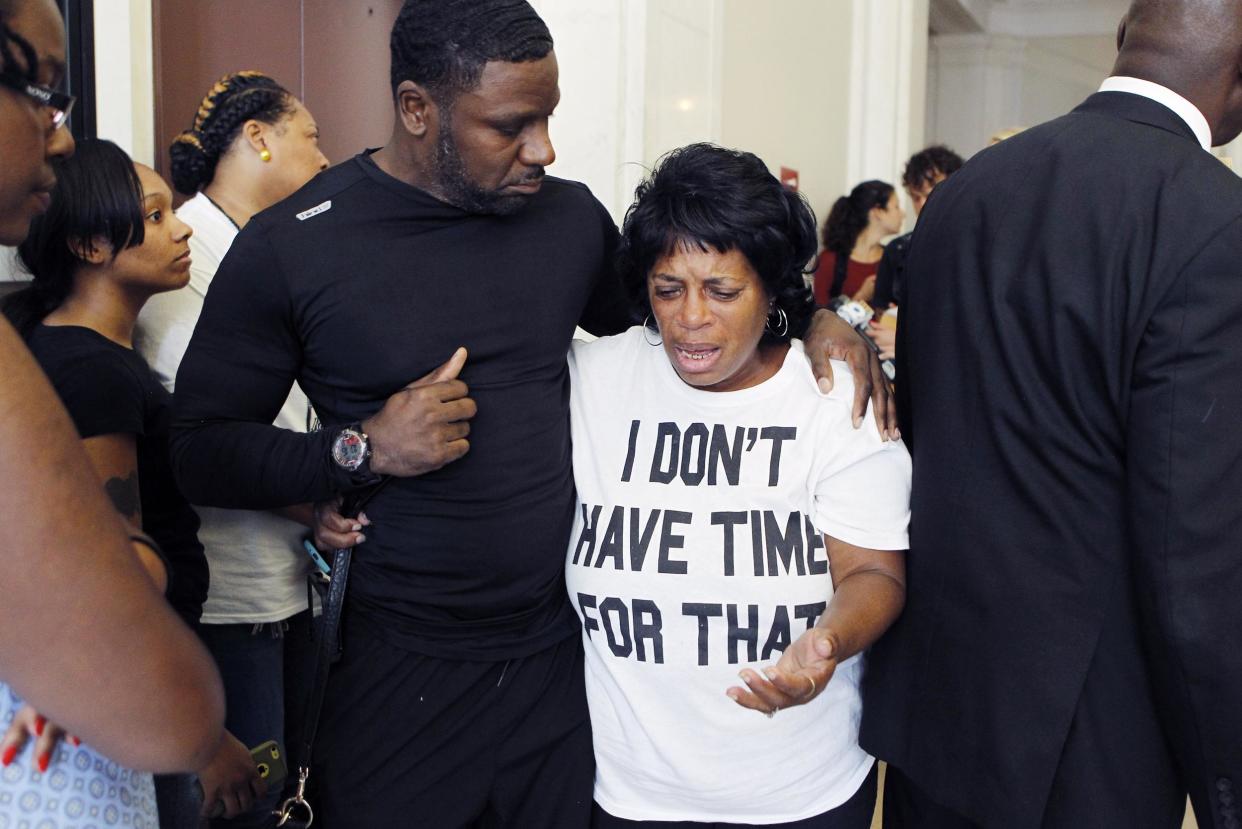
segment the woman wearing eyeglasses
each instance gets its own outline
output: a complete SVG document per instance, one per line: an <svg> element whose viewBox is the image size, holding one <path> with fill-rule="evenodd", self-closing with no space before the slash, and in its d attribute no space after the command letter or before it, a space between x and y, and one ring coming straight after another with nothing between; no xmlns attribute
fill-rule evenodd
<svg viewBox="0 0 1242 829"><path fill-rule="evenodd" d="M13 2L0 4L0 87L4 90L0 97L0 240L12 245L24 238L32 218L46 209L55 178L51 165L53 160L71 155L75 146L68 129L60 129L72 108L73 98L51 90L59 81L64 69L64 48L59 16L51 2Z"/></svg>
<svg viewBox="0 0 1242 829"><path fill-rule="evenodd" d="M207 653L175 615L137 559L116 512L94 478L90 462L63 406L12 328L0 318L0 480L0 523L5 529L5 543L0 546L0 569L6 574L4 599L0 604L0 722L6 729L15 716L15 694L31 700L97 749L128 766L164 771L200 767L220 744L223 702L219 679ZM25 238L32 219L47 208L55 182L52 163L73 153L73 140L63 125L72 101L39 93L58 84L65 62L63 23L52 0L3 0L0 4L0 244L16 245ZM54 736L50 724L30 722L30 746L27 752L0 751L0 823L46 825L57 808L67 820L50 820L56 826L108 821L120 796L114 781L122 774L116 763L92 762L81 768L87 747L62 747L85 785L65 798L20 790L22 779L60 791L66 779L64 771L44 774L30 767Z"/></svg>

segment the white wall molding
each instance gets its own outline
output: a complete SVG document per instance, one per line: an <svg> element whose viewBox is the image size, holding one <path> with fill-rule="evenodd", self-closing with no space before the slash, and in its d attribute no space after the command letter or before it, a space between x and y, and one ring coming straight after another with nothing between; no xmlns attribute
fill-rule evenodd
<svg viewBox="0 0 1242 829"><path fill-rule="evenodd" d="M1008 0L1008 2L992 2L989 9L986 28L990 33L1024 37L1055 37L1115 34L1119 23L1129 5L1128 0L1062 0L1058 3L1051 0Z"/></svg>
<svg viewBox="0 0 1242 829"><path fill-rule="evenodd" d="M847 179L852 184L876 178L892 182L898 177L912 151L922 144L925 120L922 110L926 97L926 56L929 9L927 0L853 0L848 122Z"/></svg>
<svg viewBox="0 0 1242 829"><path fill-rule="evenodd" d="M558 160L549 170L550 174L586 183L615 220L619 220L631 199L637 179L632 162L642 160L644 144L648 0L609 0L584 4L575 0L533 0L533 5L549 27L554 40L560 72L561 103L549 125Z"/></svg>
<svg viewBox="0 0 1242 829"><path fill-rule="evenodd" d="M1029 74L1033 73L1049 79L1068 84L1073 84L1092 89L1097 88L1108 75L1099 65L1076 59L1059 52L1044 48L1038 39L1027 40L1027 47L1024 53L1023 62Z"/></svg>
<svg viewBox="0 0 1242 829"><path fill-rule="evenodd" d="M929 104L928 131L930 139L945 142L966 157L985 146L990 135L1012 126L1031 126L1066 113L1097 89L1110 70L1115 53L1110 36L1023 37L982 33L932 36L929 48Z"/></svg>
<svg viewBox="0 0 1242 829"><path fill-rule="evenodd" d="M154 165L154 81L151 0L97 0L94 6L95 94L97 132L99 136L113 141L124 149L138 162Z"/></svg>
<svg viewBox="0 0 1242 829"><path fill-rule="evenodd" d="M646 109L646 130L642 160L650 163L669 150L692 142L719 140L722 85L720 65L724 11L724 0L683 0L678 3L651 3L648 8L645 99Z"/></svg>
<svg viewBox="0 0 1242 829"><path fill-rule="evenodd" d="M931 0L931 29L937 35L981 32L1022 37L1058 37L1088 35L1111 35L1115 33L1119 22L1129 5L1129 0Z"/></svg>
<svg viewBox="0 0 1242 829"><path fill-rule="evenodd" d="M929 8L929 27L931 32L935 34L971 33L984 31L986 27L990 0L931 0Z"/></svg>
<svg viewBox="0 0 1242 829"><path fill-rule="evenodd" d="M966 158L983 147L992 132L1022 122L1022 96L1026 43L1020 39L986 34L933 36L929 45L929 63L935 68L928 74L935 79L934 107L929 114L929 140L945 143Z"/></svg>
<svg viewBox="0 0 1242 829"><path fill-rule="evenodd" d="M615 176L615 192L612 204L605 203L616 222L620 223L645 170L641 163L645 156L646 115L645 108L648 0L630 0L623 4L621 23L621 97L618 103L619 135L617 165Z"/></svg>

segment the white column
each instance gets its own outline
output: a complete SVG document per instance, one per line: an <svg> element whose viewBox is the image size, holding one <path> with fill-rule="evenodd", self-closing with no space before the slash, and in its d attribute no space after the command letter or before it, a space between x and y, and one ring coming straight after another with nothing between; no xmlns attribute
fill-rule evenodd
<svg viewBox="0 0 1242 829"><path fill-rule="evenodd" d="M641 171L637 163L643 159L644 125L644 83L647 23L647 0L594 0L588 4L575 0L531 0L553 35L560 73L561 102L549 127L558 158L549 172L560 177L585 182L618 222L629 202Z"/></svg>
<svg viewBox="0 0 1242 829"><path fill-rule="evenodd" d="M116 142L137 161L150 165L154 164L154 101L151 3L147 0L98 0L94 5L95 97L98 136Z"/></svg>
<svg viewBox="0 0 1242 829"><path fill-rule="evenodd" d="M910 154L922 145L925 120L924 103L926 99L928 0L853 0L848 122L849 128L846 163L847 179L852 185L868 179L897 180Z"/></svg>
<svg viewBox="0 0 1242 829"><path fill-rule="evenodd" d="M722 61L724 57L724 23L726 12L724 0L680 0L676 3L664 1L650 4L648 9L645 93L645 131L643 161L649 165L669 150L694 142L721 141ZM745 59L745 55L730 55L729 60Z"/></svg>

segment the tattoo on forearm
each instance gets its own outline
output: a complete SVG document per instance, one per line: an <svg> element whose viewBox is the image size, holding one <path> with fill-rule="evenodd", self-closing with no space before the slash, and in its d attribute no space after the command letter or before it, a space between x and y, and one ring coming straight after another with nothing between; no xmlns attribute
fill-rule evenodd
<svg viewBox="0 0 1242 829"><path fill-rule="evenodd" d="M126 478L113 477L105 483L105 489L115 508L123 515L128 518L132 518L139 513L140 509L138 476L136 470Z"/></svg>

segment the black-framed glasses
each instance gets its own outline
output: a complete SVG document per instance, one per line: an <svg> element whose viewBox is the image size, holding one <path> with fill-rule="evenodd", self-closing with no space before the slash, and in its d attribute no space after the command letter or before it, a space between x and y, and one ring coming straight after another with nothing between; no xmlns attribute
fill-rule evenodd
<svg viewBox="0 0 1242 829"><path fill-rule="evenodd" d="M12 72L0 72L0 84L28 97L39 106L48 110L51 115L51 123L53 132L65 125L76 101L76 97L30 81L24 77Z"/></svg>

